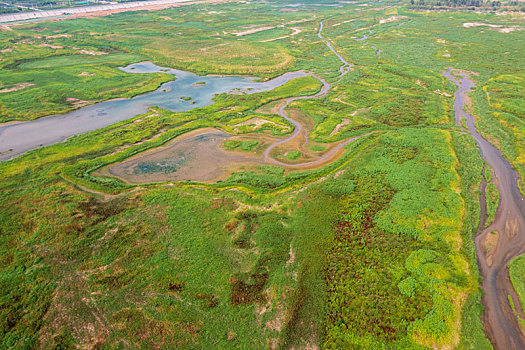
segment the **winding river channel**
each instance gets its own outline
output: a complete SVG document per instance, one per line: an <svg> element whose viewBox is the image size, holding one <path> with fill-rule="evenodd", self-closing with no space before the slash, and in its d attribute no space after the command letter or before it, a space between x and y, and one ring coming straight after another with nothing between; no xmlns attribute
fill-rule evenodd
<svg viewBox="0 0 525 350"><path fill-rule="evenodd" d="M316 95L295 97L287 99L283 105L279 108L279 114L294 125L295 128L293 133L288 137L273 144L267 148L264 154L265 161L282 166L293 167L301 167L312 166L323 162L330 157L337 151L341 149L349 143L360 137L368 135L368 134L358 136L348 139L334 147L334 148L322 156L312 161L298 164L289 164L281 162L271 157L270 152L276 147L290 141L299 136L304 127L298 122L289 117L285 110L293 101L304 99L309 99L324 96L327 94L330 89L330 84L320 77L316 75L311 74L320 81L321 81L323 85L320 91ZM330 51L335 54L342 63L339 69L338 79L347 74L352 69L352 64L345 60L333 47L329 41L322 36L323 25L323 21L320 21L318 33L318 37L325 42ZM308 134L306 134L304 143L301 145L305 146L308 141Z"/></svg>
<svg viewBox="0 0 525 350"><path fill-rule="evenodd" d="M161 148L144 152L108 168L103 171L132 183L146 183L166 181L215 181L221 179L242 165L257 165L268 163L296 169L321 166L337 156L337 152L351 142L370 133L360 135L331 144L329 150L321 155L314 155L306 147L308 140L308 133L301 122L293 119L288 114L287 107L294 101L317 98L324 96L329 92L331 85L321 77L312 73L303 73L303 76L312 76L322 83L321 89L316 94L288 98L281 100L278 111L280 115L294 125L294 131L287 137L280 140L273 140L266 148L262 158L254 154L249 155L232 152L225 153L221 146L221 140L235 136L216 129L200 129L193 134L189 133L178 138ZM286 163L274 158L272 153L277 147L293 140L292 148L299 146L303 152L315 159L297 163ZM319 25L318 36L327 46L332 53L337 56L341 63L336 81L347 74L352 68L352 64L345 60L322 35L323 25L322 20ZM152 168L158 168L158 171L151 171Z"/></svg>
<svg viewBox="0 0 525 350"><path fill-rule="evenodd" d="M146 112L148 107L155 106L177 112L186 111L212 104L214 95L237 90L246 93L253 93L271 90L299 77L315 76L323 85L320 91L314 95L286 98L278 113L294 125L294 132L288 137L271 144L264 153L264 162L295 168L312 166L324 162L349 143L363 135L351 138L339 143L328 152L321 156L315 156L315 160L297 164L282 163L269 155L274 148L298 137L303 129L302 125L288 116L286 108L294 101L325 96L330 89L330 84L316 74L299 71L286 73L281 76L266 82L255 82L254 78L230 76L199 76L188 72L157 66L150 62L141 62L120 69L126 72L143 74L154 73L163 73L175 75L176 80L165 83L157 90L128 99L111 100L84 107L69 113L47 117L32 121L4 125L0 125L0 161L11 159L32 149L61 142L72 136L99 129ZM342 77L352 69L352 64L345 60L322 35L323 21L319 25L318 36L341 62L338 79ZM306 134L303 149L309 139Z"/></svg>
<svg viewBox="0 0 525 350"><path fill-rule="evenodd" d="M111 100L84 107L69 113L42 118L32 121L0 125L0 161L8 160L35 148L61 142L72 136L99 129L124 120L129 119L146 112L148 107L155 106L176 112L186 111L212 104L214 95L235 90L251 93L273 90L291 80L308 75L302 71L286 73L279 77L265 82L255 82L254 78L235 76L199 76L192 73L179 70L160 67L148 62L144 62L131 65L121 70L131 73L165 73L174 75L176 80L165 83L157 90L128 99Z"/></svg>
<svg viewBox="0 0 525 350"><path fill-rule="evenodd" d="M497 188L500 195L500 200L494 221L485 229L478 233L475 239L478 261L484 294L482 301L485 309L483 319L486 333L496 349L525 349L525 338L521 330L517 316L525 319L524 313L509 277L508 264L515 257L525 253L525 201L517 185L519 178L517 173L499 150L481 136L476 130L474 117L464 110L467 96L475 85L466 72L453 71L450 67L443 75L459 87L454 96L455 123L460 127L462 118L466 119L468 130L477 143L484 159L494 170ZM516 308L515 312L509 302L509 295L512 299ZM487 245L489 236L492 243Z"/></svg>

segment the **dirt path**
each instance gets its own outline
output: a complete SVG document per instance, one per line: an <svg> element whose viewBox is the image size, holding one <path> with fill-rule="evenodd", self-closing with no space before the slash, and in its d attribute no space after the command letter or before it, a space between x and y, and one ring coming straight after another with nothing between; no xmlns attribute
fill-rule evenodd
<svg viewBox="0 0 525 350"><path fill-rule="evenodd" d="M459 87L454 96L455 124L461 126L461 118L466 118L468 129L479 146L483 157L493 167L496 177L497 188L500 194L500 201L494 221L475 238L478 261L484 294L482 301L485 308L483 317L485 332L496 349L525 349L525 337L521 330L519 322L509 302L508 297L512 297L517 313L525 319L524 312L510 280L507 265L515 257L525 253L525 201L517 186L519 176L499 150L478 134L474 124L474 117L463 110L467 95L475 85L467 73L454 71L450 69L443 75Z"/></svg>

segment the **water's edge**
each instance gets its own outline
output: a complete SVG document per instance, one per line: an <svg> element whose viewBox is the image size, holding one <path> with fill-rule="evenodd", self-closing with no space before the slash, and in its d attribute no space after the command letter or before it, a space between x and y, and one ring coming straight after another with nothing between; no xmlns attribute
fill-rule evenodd
<svg viewBox="0 0 525 350"><path fill-rule="evenodd" d="M519 176L499 150L481 136L476 130L474 117L463 109L469 94L475 85L466 72L449 70L442 75L459 87L454 95L455 124L460 126L462 117L466 119L468 130L478 145L483 158L494 170L497 186L500 196L500 200L494 220L487 228L483 229L485 217L480 217L480 231L475 239L478 263L484 294L482 298L484 309L483 322L486 334L496 349L525 349L525 337L521 330L519 322L508 300L509 295L513 300L516 309L523 319L524 313L510 280L507 265L515 257L525 253L525 201L517 185ZM492 247L485 243L489 236L493 242L497 238L496 244ZM485 204L484 198L479 204Z"/></svg>
<svg viewBox="0 0 525 350"><path fill-rule="evenodd" d="M291 80L308 75L304 71L289 72L265 82L256 82L253 77L230 76L199 76L189 72L157 66L150 62L143 62L129 65L121 70L130 73L159 73L174 74L176 80L162 84L157 90L136 96L130 99L114 99L83 107L68 113L46 117L26 122L8 124L0 126L0 162L11 159L33 149L61 142L72 136L100 129L147 112L148 107L155 106L175 112L182 112L209 105L213 103L213 97L217 94L237 91L248 94L273 90Z"/></svg>

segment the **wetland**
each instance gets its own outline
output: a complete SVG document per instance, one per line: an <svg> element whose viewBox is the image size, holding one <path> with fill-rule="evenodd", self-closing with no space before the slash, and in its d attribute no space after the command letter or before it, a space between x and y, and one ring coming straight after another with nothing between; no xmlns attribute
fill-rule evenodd
<svg viewBox="0 0 525 350"><path fill-rule="evenodd" d="M443 75L459 87L454 96L455 125L460 126L462 117L466 119L467 129L479 146L481 154L490 167L494 170L496 184L499 194L498 208L493 221L475 237L478 260L484 290L483 303L485 307L484 319L487 332L493 343L499 349L519 349L525 347L525 338L518 318L525 319L525 314L510 279L508 268L509 263L515 258L525 253L525 200L518 187L519 176L512 166L504 157L502 153L479 134L476 129L474 117L470 114L467 103L468 95L475 85L468 72L458 71L449 68ZM483 225L486 218L481 217Z"/></svg>
<svg viewBox="0 0 525 350"><path fill-rule="evenodd" d="M442 12L394 1L322 4L270 2L205 2L174 8L0 26L0 270L0 348L361 349L503 349L523 347L525 285L523 179L525 172L525 105L525 27L520 13L471 11L461 5Z"/></svg>
<svg viewBox="0 0 525 350"><path fill-rule="evenodd" d="M213 104L213 97L217 94L230 92L236 90L240 93L253 93L271 90L284 84L293 79L305 76L304 72L296 72L286 73L279 77L265 82L253 82L254 78L226 76L211 76L201 77L191 73L178 70L159 67L149 62L128 65L121 70L128 73L144 74L159 73L170 74L176 77L174 81L162 84L157 90L128 99L119 99L107 101L81 108L70 113L42 118L34 121L0 125L0 160L10 159L32 149L63 141L69 137L101 128L134 117L147 111L148 107L155 106L175 112L185 111Z"/></svg>

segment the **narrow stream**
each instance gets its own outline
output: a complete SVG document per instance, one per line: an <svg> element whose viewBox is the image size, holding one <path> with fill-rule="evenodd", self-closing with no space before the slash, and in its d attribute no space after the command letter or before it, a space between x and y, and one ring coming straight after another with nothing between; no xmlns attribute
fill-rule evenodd
<svg viewBox="0 0 525 350"><path fill-rule="evenodd" d="M466 73L455 72L450 68L443 75L459 87L454 96L455 124L460 126L462 117L466 118L468 130L479 146L483 158L494 169L497 187L500 195L500 200L495 218L490 226L477 235L475 239L480 274L483 280L482 287L485 293L482 300L485 309L483 319L486 334L496 349L525 349L525 337L522 332L517 318L509 302L508 297L512 298L518 314L525 319L524 313L510 279L507 267L509 262L515 257L525 253L525 201L518 188L517 184L519 176L499 150L481 136L476 130L474 117L463 109L465 105L465 100L475 84ZM493 241L498 240L493 247L486 244L488 237Z"/></svg>
<svg viewBox="0 0 525 350"><path fill-rule="evenodd" d="M343 64L340 68L339 71L340 73L339 78L343 76L348 73L352 66L352 64L351 64L344 59L333 47L330 43L329 41L324 38L323 37L321 33L323 29L323 21L320 21L320 24L318 33L318 37L324 41L328 47L339 59Z"/></svg>
<svg viewBox="0 0 525 350"><path fill-rule="evenodd" d="M333 155L337 151L356 139L363 136L369 135L369 133L351 138L339 144L327 153L315 160L308 162L297 164L289 164L281 162L271 157L270 152L276 147L289 141L290 141L299 135L303 129L302 125L288 116L285 110L292 102L297 100L314 98L327 95L331 85L318 76L311 74L323 83L323 86L317 94L309 96L294 97L286 100L279 110L279 114L295 126L294 132L288 137L273 144L267 148L264 154L264 161L287 167L304 167L318 164L324 161ZM341 78L349 72L352 67L352 64L345 60L322 35L323 25L323 21L320 21L318 37L324 41L328 47L339 59L342 63L339 69L339 76L336 78ZM306 139L303 145L303 149L308 140L308 135L306 135Z"/></svg>
<svg viewBox="0 0 525 350"><path fill-rule="evenodd" d="M373 49L376 50L376 55L379 57L377 58L381 58L381 55L382 49L372 45L373 46L369 46ZM371 37L365 34L360 38L357 38L353 40L359 41L363 41L370 38ZM369 34L372 35L373 33L373 32L370 28L369 30ZM368 42L363 42L363 45L368 45ZM400 26L402 24L401 22Z"/></svg>

